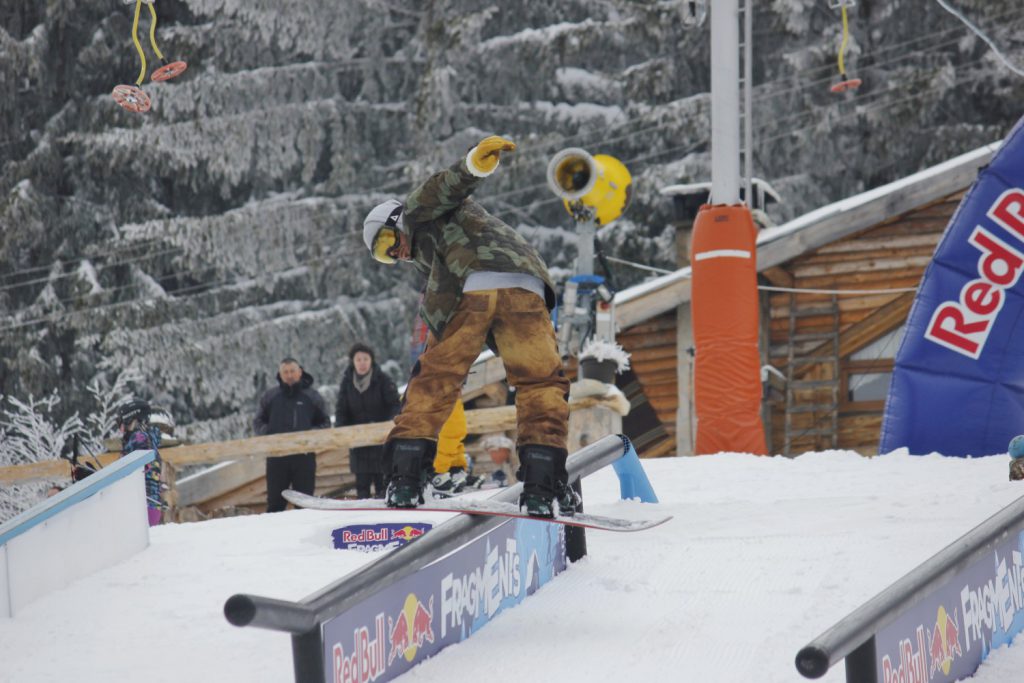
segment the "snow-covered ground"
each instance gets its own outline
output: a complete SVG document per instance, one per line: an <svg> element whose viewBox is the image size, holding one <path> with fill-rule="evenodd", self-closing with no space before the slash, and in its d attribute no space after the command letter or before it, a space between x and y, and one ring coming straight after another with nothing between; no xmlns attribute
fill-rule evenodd
<svg viewBox="0 0 1024 683"><path fill-rule="evenodd" d="M844 451L783 459L730 454L643 462L665 511L675 515L670 523L640 534L588 532L589 555L521 605L503 613L466 642L451 647L407 674L405 679L424 682L484 680L492 683L557 680L566 683L605 681L791 682L802 680L792 663L800 647L925 559L1021 495L1024 485L1008 482L1005 456L971 460L893 455L868 459ZM279 682L292 680L290 638L283 633L230 626L222 614L223 602L236 591L298 600L362 565L374 556L332 549L330 531L342 522L373 521L374 514L301 511L154 528L149 548L127 562L87 577L30 605L13 619L0 620L0 680L8 683L160 681ZM616 501L619 486L610 469L584 480L588 512L637 514L640 503ZM1020 680L1024 666L1024 647L998 649L972 680L983 683ZM844 681L841 663L820 681ZM426 521L441 522L447 515L418 513Z"/></svg>

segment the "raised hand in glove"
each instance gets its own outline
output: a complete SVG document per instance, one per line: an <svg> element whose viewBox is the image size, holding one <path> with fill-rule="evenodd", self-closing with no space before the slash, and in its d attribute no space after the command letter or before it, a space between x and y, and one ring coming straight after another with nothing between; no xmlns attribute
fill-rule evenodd
<svg viewBox="0 0 1024 683"><path fill-rule="evenodd" d="M516 149L515 143L499 136L490 136L481 141L469 151L466 160L467 167L472 174L479 177L487 176L495 170L500 160L500 152L510 152Z"/></svg>

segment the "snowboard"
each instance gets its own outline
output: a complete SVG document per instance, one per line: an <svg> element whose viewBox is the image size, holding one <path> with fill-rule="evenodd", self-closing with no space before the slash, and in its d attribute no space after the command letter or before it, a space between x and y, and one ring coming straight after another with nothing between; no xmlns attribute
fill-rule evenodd
<svg viewBox="0 0 1024 683"><path fill-rule="evenodd" d="M570 516L557 515L553 518L530 517L515 504L485 499L469 499L459 496L443 499L431 500L416 508L393 508L386 506L383 500L376 499L354 500L339 500L313 496L286 489L283 493L284 498L298 507L310 509L342 511L439 512L446 512L528 519L570 526L618 532L635 532L657 527L673 518L669 515L652 519L632 520L591 514L580 512Z"/></svg>

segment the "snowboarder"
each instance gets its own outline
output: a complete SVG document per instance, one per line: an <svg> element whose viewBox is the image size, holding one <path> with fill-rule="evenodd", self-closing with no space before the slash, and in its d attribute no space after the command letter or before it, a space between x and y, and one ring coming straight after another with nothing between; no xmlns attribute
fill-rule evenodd
<svg viewBox="0 0 1024 683"><path fill-rule="evenodd" d="M423 500L422 493L435 456L437 436L452 410L469 369L485 343L503 358L509 383L517 387L518 450L521 466L518 474L524 485L520 504L530 515L552 517L556 497L562 514L572 514L577 500L567 482L566 457L569 385L561 366L549 312L555 304L555 290L544 263L529 242L470 198L473 192L497 168L502 153L515 151L515 143L496 135L482 140L454 165L431 176L402 202L392 199L373 208L364 220L363 239L374 258L385 264L408 261L428 278L420 314L432 332L428 347L414 366L402 409L385 445L386 460L392 464L386 502L393 507L415 507Z"/></svg>
<svg viewBox="0 0 1024 683"><path fill-rule="evenodd" d="M161 431L150 423L151 409L149 403L141 399L132 399L120 406L118 413L118 422L122 437L122 456L138 450L153 450L156 458L145 466L144 473L149 523L150 527L161 523L164 506L161 477L162 471L162 461L159 454Z"/></svg>

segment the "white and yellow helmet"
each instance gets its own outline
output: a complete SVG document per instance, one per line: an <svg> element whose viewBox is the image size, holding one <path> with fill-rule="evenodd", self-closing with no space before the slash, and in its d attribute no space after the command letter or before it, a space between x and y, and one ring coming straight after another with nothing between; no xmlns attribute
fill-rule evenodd
<svg viewBox="0 0 1024 683"><path fill-rule="evenodd" d="M368 214L364 220L363 231L364 242L375 260L389 265L395 263L397 259L393 254L393 250L399 245L399 233L403 228L403 204L397 200L390 199L374 207Z"/></svg>

